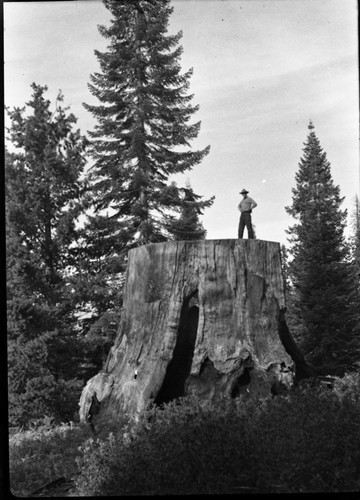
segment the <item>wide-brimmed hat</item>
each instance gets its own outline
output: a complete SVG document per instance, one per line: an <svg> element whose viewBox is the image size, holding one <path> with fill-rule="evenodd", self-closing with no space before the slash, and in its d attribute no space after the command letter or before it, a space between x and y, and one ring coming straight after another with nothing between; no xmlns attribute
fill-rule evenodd
<svg viewBox="0 0 360 500"><path fill-rule="evenodd" d="M247 194L250 192L248 191L245 189L244 189L238 194Z"/></svg>

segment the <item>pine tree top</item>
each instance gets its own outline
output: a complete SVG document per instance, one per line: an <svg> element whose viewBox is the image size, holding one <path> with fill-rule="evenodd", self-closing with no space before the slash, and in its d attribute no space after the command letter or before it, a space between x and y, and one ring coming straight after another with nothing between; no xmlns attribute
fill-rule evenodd
<svg viewBox="0 0 360 500"><path fill-rule="evenodd" d="M105 0L104 5L114 15L109 27L99 26L100 33L110 42L105 52L95 51L101 71L91 75L90 92L101 101L99 105L84 105L96 118L98 123L90 133L91 141L90 152L94 159L91 176L94 210L112 210L112 215L122 226L122 238L125 247L167 239L165 218L168 213L181 207L184 201L179 187L171 186L171 175L189 171L209 153L209 147L194 152L191 148L191 141L197 137L200 130L200 122L190 123L199 106L192 104L193 95L188 92L192 69L182 73L180 62L182 47L178 45L182 34L170 35L167 30L169 17L172 11L169 0L141 0L137 1ZM202 208L211 204L213 200L197 201L198 207Z"/></svg>

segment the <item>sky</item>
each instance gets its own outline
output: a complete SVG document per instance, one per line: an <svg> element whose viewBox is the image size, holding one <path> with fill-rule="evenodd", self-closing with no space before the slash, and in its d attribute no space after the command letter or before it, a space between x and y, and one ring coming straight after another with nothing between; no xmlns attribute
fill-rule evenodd
<svg viewBox="0 0 360 500"><path fill-rule="evenodd" d="M359 93L357 0L172 0L173 11L169 20L169 33L183 32L180 44L183 48L181 63L182 73L193 67L189 93L193 94L192 104L200 107L192 121L202 121L199 136L191 144L193 151L210 145L210 152L199 165L175 179L180 187L189 180L194 191L207 199L215 195L214 204L203 213L202 222L207 232L207 239L237 238L239 193L244 187L258 204L252 215L257 238L288 245L286 230L294 223L284 208L292 204L292 190L295 186L295 176L308 134L309 120L313 122L316 134L331 166L332 177L345 199L341 208L353 213L355 196L359 194ZM31 99L31 82L49 87L46 96L53 104L60 89L64 95L64 103L78 119L77 126L84 135L95 127L96 121L81 103L99 104L86 87L92 74L100 69L94 50L105 51L107 43L97 30L99 24L108 25L111 16L100 0L76 1L4 2L4 97L6 106L23 106Z"/></svg>

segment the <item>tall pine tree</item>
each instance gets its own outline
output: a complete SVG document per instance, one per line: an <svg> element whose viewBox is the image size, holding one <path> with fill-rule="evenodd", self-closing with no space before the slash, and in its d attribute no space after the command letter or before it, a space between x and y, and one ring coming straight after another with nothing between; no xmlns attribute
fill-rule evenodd
<svg viewBox="0 0 360 500"><path fill-rule="evenodd" d="M71 419L76 408L76 396L80 386L76 378L76 372L81 354L76 335L72 291L66 278L75 263L70 249L77 238L75 222L81 211L81 184L80 177L85 164L84 153L86 143L79 131L72 131L77 118L61 107L62 95L58 95L56 111L50 111L50 101L43 97L47 87L32 84L33 94L26 107L7 110L11 125L8 129L8 139L12 152L6 151L5 174L6 196L6 234L7 306L9 361L9 412L11 424L26 425L29 419L40 418L45 415Z"/></svg>
<svg viewBox="0 0 360 500"><path fill-rule="evenodd" d="M290 274L295 292L296 313L301 327L301 344L308 361L324 373L342 374L347 370L353 369L359 360L359 336L356 330L354 308L356 301L356 287L349 262L349 250L344 237L346 211L342 211L340 207L343 200L340 196L339 187L334 185L331 174L330 165L315 133L313 125L310 121L308 135L296 175L296 187L292 189L293 197L292 207L286 207L287 212L298 221L287 232L292 236L289 240L292 245L290 252L293 258L290 264Z"/></svg>
<svg viewBox="0 0 360 500"><path fill-rule="evenodd" d="M169 236L166 230L166 215L172 210L183 206L184 200L179 189L170 180L171 175L186 172L201 161L209 151L209 147L199 151L190 151L190 141L198 136L201 122L189 123L199 107L191 105L192 95L188 94L191 70L181 75L180 58L183 48L177 45L183 33L172 35L167 34L168 19L172 11L169 0L140 0L131 2L123 0L103 0L104 5L113 15L110 27L100 26L99 31L109 42L107 53L95 52L100 64L101 72L91 75L90 91L100 101L100 105L83 104L96 118L98 123L91 134L92 140L91 154L94 160L91 177L93 206L99 217L105 219L107 245L116 254L140 244L167 240ZM202 201L196 196L195 204L200 209L211 206L213 199Z"/></svg>

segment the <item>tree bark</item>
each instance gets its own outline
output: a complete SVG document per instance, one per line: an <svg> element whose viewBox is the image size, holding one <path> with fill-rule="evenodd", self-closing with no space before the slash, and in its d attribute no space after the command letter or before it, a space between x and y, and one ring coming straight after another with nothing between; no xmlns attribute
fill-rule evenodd
<svg viewBox="0 0 360 500"><path fill-rule="evenodd" d="M241 394L266 395L283 383L292 383L293 362L280 337L280 313L285 310L284 282L281 267L279 243L259 240L226 240L175 241L145 245L129 251L123 310L118 334L103 370L87 383L80 400L80 419L86 420L90 402L94 392L101 403L101 411L137 414L153 403L160 404L184 395L195 394L202 399L211 399L221 395L237 397Z"/></svg>

